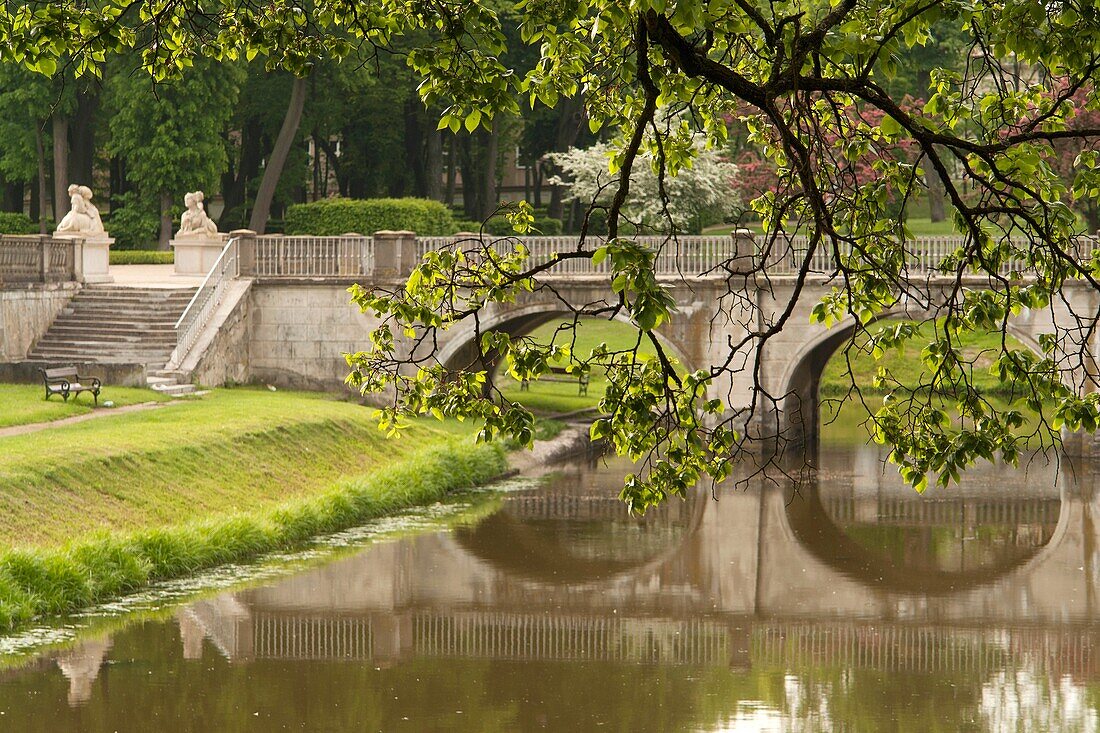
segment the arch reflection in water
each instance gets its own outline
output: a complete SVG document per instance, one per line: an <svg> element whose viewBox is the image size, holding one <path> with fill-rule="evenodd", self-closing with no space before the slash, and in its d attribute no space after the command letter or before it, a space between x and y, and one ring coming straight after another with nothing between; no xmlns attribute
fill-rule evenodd
<svg viewBox="0 0 1100 733"><path fill-rule="evenodd" d="M824 453L815 479L799 488L799 498L788 505L788 520L799 541L823 562L846 575L862 578L866 583L905 592L945 592L994 581L1032 558L1051 540L1062 509L1055 462L1038 459L1021 468L1004 465L989 466L967 478L963 484L919 494L902 482L895 471L883 465L882 456L873 450L845 451L833 450ZM1026 491L1017 486L1022 476Z"/></svg>
<svg viewBox="0 0 1100 733"><path fill-rule="evenodd" d="M1100 678L1100 632L1093 606L1097 583L1092 478L1083 474L979 472L960 489L919 500L945 502L923 508L880 478L871 455L855 453L824 466L817 487L761 486L722 490L716 503L705 493L641 520L630 519L611 500L623 472L574 467L543 490L505 495L500 513L472 527L375 545L364 552L277 582L190 604L168 626L147 625L118 632L104 657L118 660L83 685L79 709L27 697L14 709L28 730L56 730L84 708L107 722L125 714L137 722L173 720L179 690L152 696L146 668L171 670L172 680L210 695L227 688L237 697L201 712L212 727L248 708L267 706L290 728L308 721L308 709L347 710L343 724L393 729L405 716L430 720L418 729L465 730L591 729L604 720L637 730L717 730L749 717L789 726L887 720L906 729L975 727L996 730L1007 721L1039 719L1052 730L1096 714L1087 692ZM14 699L13 685L41 688L40 676L60 673L36 667L0 681L0 700ZM945 542L910 538L913 531L946 534ZM951 554L958 541L965 542L965 555ZM875 545L894 531L902 539ZM829 525L816 536L805 527Z"/></svg>

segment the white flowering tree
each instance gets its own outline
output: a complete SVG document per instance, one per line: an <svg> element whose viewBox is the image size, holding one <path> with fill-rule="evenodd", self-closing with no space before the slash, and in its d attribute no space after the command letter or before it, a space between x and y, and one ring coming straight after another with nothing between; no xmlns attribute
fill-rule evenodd
<svg viewBox="0 0 1100 733"><path fill-rule="evenodd" d="M733 185L738 169L715 148L707 148L700 134L693 142L694 152L674 176L664 175L655 156L649 154L633 168L630 178L629 194L622 211L623 217L641 231L689 233L700 231L702 227L723 221L739 212L741 201ZM568 200L579 200L584 207L610 208L620 176L616 160L618 148L606 143L598 143L586 149L575 148L548 156L563 173L551 179L550 183L569 187Z"/></svg>

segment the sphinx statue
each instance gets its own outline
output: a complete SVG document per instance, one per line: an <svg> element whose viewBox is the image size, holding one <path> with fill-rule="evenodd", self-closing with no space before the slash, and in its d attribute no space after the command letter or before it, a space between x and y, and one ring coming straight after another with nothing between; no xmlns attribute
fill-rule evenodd
<svg viewBox="0 0 1100 733"><path fill-rule="evenodd" d="M176 238L189 237L216 238L218 234L216 225L205 212L204 205L204 194L201 190L187 193L184 198L186 209L181 217L180 228L176 234Z"/></svg>
<svg viewBox="0 0 1100 733"><path fill-rule="evenodd" d="M87 186L73 184L68 186L67 190L70 197L70 211L61 219L55 232L63 234L105 234L105 230L98 210L92 202L92 190Z"/></svg>

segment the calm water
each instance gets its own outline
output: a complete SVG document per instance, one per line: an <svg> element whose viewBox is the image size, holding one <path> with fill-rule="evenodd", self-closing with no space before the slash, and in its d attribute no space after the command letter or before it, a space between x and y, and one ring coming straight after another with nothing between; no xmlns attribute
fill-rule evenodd
<svg viewBox="0 0 1100 733"><path fill-rule="evenodd" d="M0 730L25 731L810 731L1071 731L1100 729L1100 624L1092 475L1051 466L975 471L961 487L920 497L881 470L876 452L831 450L814 484L753 484L700 494L634 521L614 498L623 471L577 462L541 488L504 494L499 510L456 529L431 531L366 546L362 551L282 578L194 601L152 621L122 619L113 632L94 634L63 650L50 650L0 673Z"/></svg>

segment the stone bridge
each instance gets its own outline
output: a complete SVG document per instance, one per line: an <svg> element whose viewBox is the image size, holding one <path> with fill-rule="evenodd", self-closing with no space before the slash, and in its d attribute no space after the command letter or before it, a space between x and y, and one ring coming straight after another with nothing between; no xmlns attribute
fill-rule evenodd
<svg viewBox="0 0 1100 733"><path fill-rule="evenodd" d="M235 663L261 658L370 659L383 664L414 655L525 659L597 659L743 667L792 661L792 654L821 664L923 671L984 671L1023 656L1048 668L1091 678L1100 676L1100 580L1097 478L1067 465L1033 468L1028 485L1048 487L1025 499L1003 492L1008 469L992 469L946 504L917 496L892 478L802 488L804 500L792 500L791 487L758 484L721 490L718 502L701 495L639 521L622 515L609 523L604 506L614 478L580 472L567 475L545 494L507 494L503 511L473 527L377 545L363 553L260 589L240 591L190 605L179 616L185 650L190 657L201 655L204 637ZM923 568L877 554L850 538L851 523L901 511L907 526L976 528L994 514L1011 530L1016 548L1000 557L966 557L965 537L960 538L961 557L955 567ZM556 522L579 522L604 529L584 534L584 543L546 529Z"/></svg>
<svg viewBox="0 0 1100 733"><path fill-rule="evenodd" d="M401 282L427 250L474 244L469 238L418 238L411 232L380 232L371 237L256 237L245 232L232 241L180 326L180 345L170 366L206 385L254 380L308 387L340 385L347 368L342 353L363 348L374 322L348 308L345 288L352 283L391 287ZM694 236L671 240L642 238L657 254L655 271L677 305L672 319L657 331L661 340L688 370L707 369L729 361L730 344L777 323L794 300L785 327L758 352L743 348L729 370L712 384L709 395L740 411L752 407L754 394L751 366L758 357L760 385L774 399L756 407L752 417L763 434L784 430L796 440L816 438L819 381L827 359L851 337L856 325L852 318L828 328L810 322L811 308L838 283L828 256L815 256L805 282L798 278L795 255L806 246L795 237L782 257L762 256L752 235L744 232L728 236ZM588 258L560 260L556 254L577 250L575 237L532 237L498 242L492 246L512 247L521 241L533 262L559 261L539 277L549 287L522 295L513 303L488 305L480 318L480 328L522 335L543 323L570 315L570 311L610 297L608 261L595 267ZM1040 334L1060 329L1066 333L1064 373L1082 392L1093 389L1100 333L1089 330L1100 312L1100 293L1081 283L1069 283L1048 310L1023 312L1008 322L1009 333L1036 350ZM962 241L956 237L918 239L907 270L912 292L885 316L924 317L949 295L955 279L942 277L936 268ZM473 323L463 322L440 334L435 357L451 368L470 366L476 353ZM994 279L967 278L966 288L989 288ZM1076 351L1084 352L1084 361L1072 360Z"/></svg>
<svg viewBox="0 0 1100 733"><path fill-rule="evenodd" d="M481 246L467 238L418 238L411 232L378 232L374 236L312 237L256 236L242 230L231 240L176 326L176 348L163 374L170 378L210 385L259 381L281 386L343 390L347 367L343 354L363 349L374 322L349 305L346 287L357 282L369 286L397 286L430 248ZM711 386L709 395L740 411L754 406L752 365L758 359L760 387L774 399L755 405L754 425L763 435L784 431L789 437L813 443L818 422L818 382L828 358L851 337L856 324L850 319L828 328L810 323L810 309L838 283L828 253L816 253L804 282L796 275L806 243L795 236L782 256L761 253L751 233L723 236L687 236L674 240L642 238L656 253L656 273L677 305L671 321L659 328L659 336L688 370L709 369L730 360L730 344L777 323L794 300L784 328L757 353L750 343ZM539 277L548 287L522 296L514 303L489 305L481 320L482 327L518 335L610 296L608 261L596 266L587 258L560 260L558 253L577 251L576 237L531 237L498 241L493 246L512 247L521 242L535 263L558 262ZM1100 293L1080 283L1069 283L1048 310L1023 312L1009 321L1008 332L1034 349L1040 335L1060 328L1067 336L1062 359L1065 377L1083 392L1094 388L1100 331L1090 331L1100 311ZM4 306L0 334L0 361L20 361L53 318L73 291L48 282L42 291L0 289ZM884 316L924 317L944 299L954 280L940 277L937 267L961 242L959 238L941 237L915 240L907 273L912 294ZM450 367L469 366L474 349L472 324L463 322L441 334L436 357ZM48 280L40 244L8 243L6 247L39 261L38 275ZM0 283L6 268L21 277L34 268L0 258ZM970 278L968 288L990 287L991 279ZM62 267L56 277L77 277Z"/></svg>

